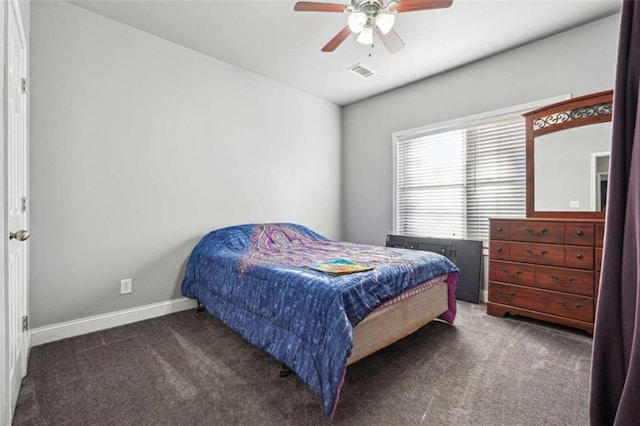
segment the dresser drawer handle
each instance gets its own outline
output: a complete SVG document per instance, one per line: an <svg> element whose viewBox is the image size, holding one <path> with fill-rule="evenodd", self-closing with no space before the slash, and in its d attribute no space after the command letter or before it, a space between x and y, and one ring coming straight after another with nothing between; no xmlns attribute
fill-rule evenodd
<svg viewBox="0 0 640 426"><path fill-rule="evenodd" d="M534 232L534 230L530 228L526 228L525 231L534 236L544 236L548 231L547 229L543 229L539 232L538 233Z"/></svg>
<svg viewBox="0 0 640 426"><path fill-rule="evenodd" d="M576 278L572 277L568 277L568 279L566 282L560 281L560 277L557 275L551 275L551 277L556 283L561 284L569 285L574 283L576 280Z"/></svg>
<svg viewBox="0 0 640 426"><path fill-rule="evenodd" d="M498 252L502 252L503 251L502 247L497 247L496 250Z"/></svg>
<svg viewBox="0 0 640 426"><path fill-rule="evenodd" d="M569 311L578 311L582 306L582 304L578 303L574 304L575 308L566 305L564 301L562 301L558 300L557 302L559 303L562 308L563 309Z"/></svg>
<svg viewBox="0 0 640 426"><path fill-rule="evenodd" d="M583 257L584 256L580 253L578 253L577 255L576 253L576 258L578 259L582 259Z"/></svg>
<svg viewBox="0 0 640 426"><path fill-rule="evenodd" d="M508 269L504 268L502 269L506 277L512 278L515 279L520 279L519 275L522 274L522 270L518 270L514 273L510 273Z"/></svg>
<svg viewBox="0 0 640 426"><path fill-rule="evenodd" d="M536 254L530 249L525 249L524 251L530 255L532 257L544 257L544 255L548 253L547 251L543 250L539 253L541 254Z"/></svg>
<svg viewBox="0 0 640 426"><path fill-rule="evenodd" d="M502 227L498 227L497 230L497 232L502 232L503 230L503 228Z"/></svg>
<svg viewBox="0 0 640 426"><path fill-rule="evenodd" d="M584 234L582 230L578 230L576 233L577 236L583 236Z"/></svg>
<svg viewBox="0 0 640 426"><path fill-rule="evenodd" d="M510 299L511 297L512 299L515 294L514 292L510 292L507 294L503 293L501 289L498 289L497 291L499 295Z"/></svg>

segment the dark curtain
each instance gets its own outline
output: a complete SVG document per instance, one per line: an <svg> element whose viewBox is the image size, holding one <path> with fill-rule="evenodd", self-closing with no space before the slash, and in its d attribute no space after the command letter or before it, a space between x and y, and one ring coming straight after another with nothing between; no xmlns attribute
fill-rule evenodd
<svg viewBox="0 0 640 426"><path fill-rule="evenodd" d="M640 425L640 188L640 121L639 90L640 68L640 2L624 1L622 7L613 110L613 131L610 161L603 259L593 345L590 412L590 420L593 425Z"/></svg>

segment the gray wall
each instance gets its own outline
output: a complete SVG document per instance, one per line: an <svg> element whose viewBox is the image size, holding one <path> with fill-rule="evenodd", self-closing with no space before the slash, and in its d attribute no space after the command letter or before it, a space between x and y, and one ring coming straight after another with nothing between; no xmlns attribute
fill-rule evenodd
<svg viewBox="0 0 640 426"><path fill-rule="evenodd" d="M32 112L31 141L31 324L37 327L181 297L180 285L187 256L199 238L211 229L239 223L281 221L300 222L332 238L340 238L340 107L60 1L34 2L31 7ZM133 277L133 294L119 296L120 279Z"/></svg>
<svg viewBox="0 0 640 426"><path fill-rule="evenodd" d="M392 188L392 133L398 131L513 106L569 93L576 96L613 88L619 21L619 14L458 69L346 107L343 113L343 238L349 241L382 245L385 241L385 235L392 232L393 193Z"/></svg>

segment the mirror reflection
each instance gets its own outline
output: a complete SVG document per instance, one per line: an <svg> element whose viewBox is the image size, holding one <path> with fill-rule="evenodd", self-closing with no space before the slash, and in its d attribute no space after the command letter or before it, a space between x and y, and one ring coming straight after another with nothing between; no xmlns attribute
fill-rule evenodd
<svg viewBox="0 0 640 426"><path fill-rule="evenodd" d="M611 122L605 122L572 128L535 137L534 162L535 166L534 183L535 192L534 197L536 211L550 212L555 211L603 211L606 204L606 192L608 177L609 156L612 128Z"/></svg>

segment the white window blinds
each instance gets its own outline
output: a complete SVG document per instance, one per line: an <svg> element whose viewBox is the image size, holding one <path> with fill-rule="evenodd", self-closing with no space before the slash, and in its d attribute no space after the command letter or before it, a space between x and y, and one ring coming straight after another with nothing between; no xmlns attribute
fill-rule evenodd
<svg viewBox="0 0 640 426"><path fill-rule="evenodd" d="M486 114L480 118L474 117L394 135L395 149L394 232L402 235L489 240L489 217L524 217L526 193L525 132L525 121L520 114L527 109L512 110L507 113Z"/></svg>
<svg viewBox="0 0 640 426"><path fill-rule="evenodd" d="M438 236L458 236L462 238L465 234L465 183L466 179L465 152L465 137L464 130L455 130L407 140L397 144L396 161L396 228L402 235L417 236L423 235Z"/></svg>
<svg viewBox="0 0 640 426"><path fill-rule="evenodd" d="M489 240L489 217L507 216L512 217L525 217L526 197L525 122L523 118L519 117L482 125L467 129L467 160L466 164L467 178L466 194L467 198L467 228L466 239Z"/></svg>

